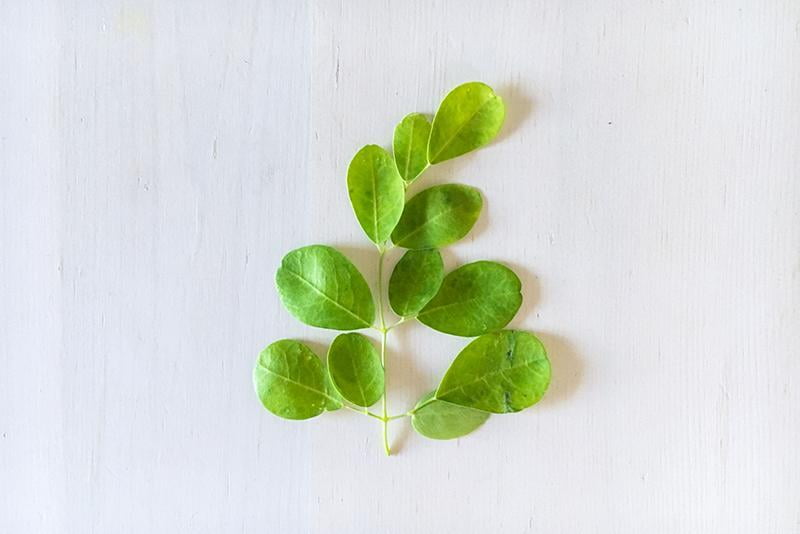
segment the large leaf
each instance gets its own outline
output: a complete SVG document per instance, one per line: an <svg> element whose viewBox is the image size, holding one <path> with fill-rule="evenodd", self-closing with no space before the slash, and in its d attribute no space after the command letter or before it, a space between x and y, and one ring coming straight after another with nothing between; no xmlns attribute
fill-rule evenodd
<svg viewBox="0 0 800 534"><path fill-rule="evenodd" d="M472 337L505 327L513 318L522 303L521 282L514 272L501 264L489 261L480 261L460 266L445 277L437 294L416 316L419 321L436 330L455 335Z"/></svg>
<svg viewBox="0 0 800 534"><path fill-rule="evenodd" d="M347 176L347 184L351 203L357 219L370 240L377 244L382 244L387 240L402 214L404 204L405 188L391 155L384 149L376 145L367 145L356 154L349 166Z"/></svg>
<svg viewBox="0 0 800 534"><path fill-rule="evenodd" d="M327 408L331 408L336 405L336 399L330 395L327 389L325 373L321 361L314 352L305 345L297 341L285 339L271 344L259 355L253 374L255 390L264 407L275 415L288 419L307 419L319 415Z"/></svg>
<svg viewBox="0 0 800 534"><path fill-rule="evenodd" d="M480 427L489 417L489 413L468 408L433 398L436 392L431 392L422 398L412 412L411 420L413 428L420 434L428 438L444 440L457 438L468 434Z"/></svg>
<svg viewBox="0 0 800 534"><path fill-rule="evenodd" d="M304 323L328 329L351 330L369 327L373 323L375 312L374 304L367 282L353 264L337 250L323 245L312 245L294 250L284 257L275 277L281 300L289 312Z"/></svg>
<svg viewBox="0 0 800 534"><path fill-rule="evenodd" d="M423 114L413 113L408 115L399 123L394 132L393 145L394 156L397 168L402 179L408 184L414 181L425 169L428 165L427 154L427 148L431 125Z"/></svg>
<svg viewBox="0 0 800 534"><path fill-rule="evenodd" d="M502 99L488 86L479 82L472 82L458 86L449 93L442 102L433 120L428 147L428 159L431 165L456 157L487 144L497 135L504 121L505 109Z"/></svg>
<svg viewBox="0 0 800 534"><path fill-rule="evenodd" d="M427 188L409 200L406 205L399 222L391 235L393 243L401 247L413 249L440 248L459 240L467 234L478 219L482 206L482 198L477 189L468 186L456 184L446 184Z"/></svg>
<svg viewBox="0 0 800 534"><path fill-rule="evenodd" d="M473 341L462 350L448 369L435 394L435 398L470 408L499 414L517 412L538 402L544 394L550 382L551 369L544 346L535 336L526 332L506 330L481 336Z"/></svg>
<svg viewBox="0 0 800 534"><path fill-rule="evenodd" d="M426 249L424 250L408 250L396 265L390 278L388 288L388 295L390 304L395 313L402 317L411 317L416 315L431 299L438 291L444 276L444 271L442 257L437 249Z"/></svg>
<svg viewBox="0 0 800 534"><path fill-rule="evenodd" d="M384 372L378 352L368 338L358 333L350 333L337 336L329 348L328 357L328 368L332 384L345 399L358 406L367 407L372 405L380 399L383 394L384 382Z"/></svg>

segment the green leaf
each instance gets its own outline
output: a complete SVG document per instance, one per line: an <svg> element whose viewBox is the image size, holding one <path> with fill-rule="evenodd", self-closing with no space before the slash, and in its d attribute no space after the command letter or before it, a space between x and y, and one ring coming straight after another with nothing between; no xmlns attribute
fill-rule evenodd
<svg viewBox="0 0 800 534"><path fill-rule="evenodd" d="M304 323L323 328L343 330L352 330L369 327L373 323L375 312L374 303L367 283L361 274L349 260L335 249L322 245L311 245L291 251L283 259L276 276L276 284L283 304L291 314Z"/></svg>
<svg viewBox="0 0 800 534"><path fill-rule="evenodd" d="M472 432L481 426L490 417L489 413L468 408L440 400L434 398L435 391L423 397L412 412L411 421L413 427L419 434L432 439L446 440L461 437Z"/></svg>
<svg viewBox="0 0 800 534"><path fill-rule="evenodd" d="M428 147L428 160L432 165L456 157L487 144L497 135L504 121L505 109L502 99L494 93L491 87L479 82L471 82L459 86L450 92L442 102L433 120Z"/></svg>
<svg viewBox="0 0 800 534"><path fill-rule="evenodd" d="M405 190L402 179L389 152L376 145L367 145L356 154L348 167L347 182L350 200L357 219L370 240L380 245L386 241L400 218L404 206Z"/></svg>
<svg viewBox="0 0 800 534"><path fill-rule="evenodd" d="M427 148L431 125L423 114L413 113L406 116L395 128L393 142L393 149L396 166L402 179L408 184L414 181L425 169L428 165L427 154Z"/></svg>
<svg viewBox="0 0 800 534"><path fill-rule="evenodd" d="M321 414L331 403L337 401L327 393L325 375L322 363L315 353L305 345L294 340L284 339L271 344L260 353L253 374L255 390L264 407L275 415L288 419L307 419Z"/></svg>
<svg viewBox="0 0 800 534"><path fill-rule="evenodd" d="M402 317L411 317L416 315L431 299L438 291L444 276L444 271L442 257L437 249L426 249L424 250L408 250L396 265L390 278L388 286L388 295L390 304L395 313Z"/></svg>
<svg viewBox="0 0 800 534"><path fill-rule="evenodd" d="M340 334L335 338L329 349L328 356L328 368L332 384L344 399L358 406L369 407L379 400L383 394L384 382L384 372L378 352L368 338L358 333Z"/></svg>
<svg viewBox="0 0 800 534"><path fill-rule="evenodd" d="M462 350L448 369L435 394L436 398L466 407L498 414L516 412L535 404L542 398L550 382L551 369L544 346L533 334L520 331L506 330L480 336Z"/></svg>
<svg viewBox="0 0 800 534"><path fill-rule="evenodd" d="M409 200L406 205L399 222L391 235L393 243L401 247L413 249L438 248L448 245L464 237L470 230L478 219L482 206L482 198L477 189L468 186L456 184L447 184L427 188Z"/></svg>
<svg viewBox="0 0 800 534"><path fill-rule="evenodd" d="M513 318L522 303L521 282L514 272L501 264L489 261L480 261L460 266L445 277L437 294L417 315L417 319L424 324L436 330L455 335L470 337L480 335L505 327Z"/></svg>

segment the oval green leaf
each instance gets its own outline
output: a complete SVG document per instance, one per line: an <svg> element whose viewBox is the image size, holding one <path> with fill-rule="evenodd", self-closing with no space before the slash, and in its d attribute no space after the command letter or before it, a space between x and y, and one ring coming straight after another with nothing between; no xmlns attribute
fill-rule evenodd
<svg viewBox="0 0 800 534"><path fill-rule="evenodd" d="M330 396L327 390L325 373L321 361L312 350L300 342L286 339L273 343L261 352L253 372L253 379L256 392L264 407L277 416L288 419L308 419L318 415L336 403L336 399Z"/></svg>
<svg viewBox="0 0 800 534"><path fill-rule="evenodd" d="M472 432L481 426L490 417L489 413L468 408L434 398L435 391L423 397L412 412L411 421L413 428L420 434L431 439L446 440L461 437Z"/></svg>
<svg viewBox="0 0 800 534"><path fill-rule="evenodd" d="M449 93L442 102L433 120L428 147L428 160L432 165L456 157L485 145L497 135L504 121L505 109L503 101L489 86L479 82L471 82L458 86Z"/></svg>
<svg viewBox="0 0 800 534"><path fill-rule="evenodd" d="M371 326L374 320L375 310L370 290L363 276L347 258L335 249L322 245L312 245L291 251L283 259L276 276L276 282L282 303L293 316L307 324L323 328L342 330L354 330Z"/></svg>
<svg viewBox="0 0 800 534"><path fill-rule="evenodd" d="M328 356L328 368L332 384L343 398L358 406L369 407L379 400L383 394L384 382L384 372L378 352L368 338L358 333L340 334L335 338L329 349Z"/></svg>
<svg viewBox="0 0 800 534"><path fill-rule="evenodd" d="M350 201L358 221L370 240L377 244L382 244L387 240L402 214L405 196L405 187L392 157L386 150L376 145L367 145L356 154L348 167L347 182Z"/></svg>
<svg viewBox="0 0 800 534"><path fill-rule="evenodd" d="M499 414L517 412L534 404L542 398L550 382L551 370L544 346L534 335L526 332L506 330L481 336L473 341L462 350L448 369L435 394L438 399L470 408Z"/></svg>
<svg viewBox="0 0 800 534"><path fill-rule="evenodd" d="M460 266L445 277L437 294L417 315L417 319L424 324L438 331L455 335L470 337L487 333L504 327L511 321L521 305L522 300L520 280L512 270L498 263L489 261L480 261Z"/></svg>
<svg viewBox="0 0 800 534"><path fill-rule="evenodd" d="M413 113L406 116L395 129L393 140L393 149L396 166L400 175L407 185L414 181L425 169L428 165L427 154L427 146L431 128L431 124L423 114Z"/></svg>
<svg viewBox="0 0 800 534"><path fill-rule="evenodd" d="M415 249L438 248L448 245L464 237L471 229L479 217L482 206L482 197L476 188L458 184L446 184L429 188L416 195L408 201L397 225L391 235L393 243L404 248Z"/></svg>
<svg viewBox="0 0 800 534"><path fill-rule="evenodd" d="M444 275L444 269L441 255L437 249L425 249L423 250L408 250L396 265L390 278L388 286L388 295L390 304L394 312L401 317L413 317L430 301L440 288Z"/></svg>

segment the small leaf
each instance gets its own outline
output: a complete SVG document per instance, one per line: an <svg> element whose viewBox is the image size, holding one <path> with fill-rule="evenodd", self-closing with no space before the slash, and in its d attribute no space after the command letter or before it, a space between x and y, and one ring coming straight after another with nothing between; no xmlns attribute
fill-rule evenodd
<svg viewBox="0 0 800 534"><path fill-rule="evenodd" d="M392 157L386 150L376 145L367 145L356 154L348 167L347 182L350 200L357 219L370 240L380 245L386 241L400 218L404 205L405 191L402 179L399 174Z"/></svg>
<svg viewBox="0 0 800 534"><path fill-rule="evenodd" d="M393 243L401 247L413 249L438 248L448 245L464 237L470 230L478 219L482 206L482 198L477 189L468 186L456 184L447 184L432 187L422 191L407 202L401 218L391 235Z"/></svg>
<svg viewBox="0 0 800 534"><path fill-rule="evenodd" d="M481 426L490 417L489 413L468 408L440 400L434 399L434 391L423 397L412 412L411 421L413 427L419 434L432 439L446 440L461 437L472 432Z"/></svg>
<svg viewBox="0 0 800 534"><path fill-rule="evenodd" d="M351 330L370 327L373 322L375 313L374 303L368 286L362 275L348 259L335 249L322 245L312 245L291 251L283 258L281 266L277 271L276 282L282 303L293 316L307 324L328 329Z"/></svg>
<svg viewBox="0 0 800 534"><path fill-rule="evenodd" d="M367 337L357 333L340 334L335 338L329 349L328 356L328 368L332 384L345 399L354 404L364 407L369 407L379 400L383 394L384 382L384 372L378 352Z"/></svg>
<svg viewBox="0 0 800 534"><path fill-rule="evenodd" d="M505 327L513 318L522 303L521 282L514 272L501 264L489 261L480 261L460 266L445 277L437 294L417 315L417 319L424 324L438 331L455 335L470 337L480 335Z"/></svg>
<svg viewBox="0 0 800 534"><path fill-rule="evenodd" d="M428 165L427 154L427 148L431 125L423 114L417 113L408 114L394 130L393 149L396 166L400 175L407 185L414 181L425 169Z"/></svg>
<svg viewBox="0 0 800 534"><path fill-rule="evenodd" d="M438 291L444 276L443 262L439 251L435 249L426 249L424 250L408 250L396 265L390 278L388 286L388 295L390 304L395 313L402 317L411 317L416 315L431 299Z"/></svg>
<svg viewBox="0 0 800 534"><path fill-rule="evenodd" d="M456 157L485 145L497 135L504 121L505 109L502 99L494 93L491 87L479 82L471 82L456 87L444 98L433 120L428 149L428 160L432 165Z"/></svg>
<svg viewBox="0 0 800 534"><path fill-rule="evenodd" d="M275 415L288 419L307 419L321 414L331 402L336 402L327 392L325 375L321 361L313 351L305 345L297 341L285 339L271 344L259 355L253 374L255 390L264 407Z"/></svg>
<svg viewBox="0 0 800 534"><path fill-rule="evenodd" d="M533 405L541 399L549 385L551 370L544 346L536 337L528 332L505 330L480 336L462 350L448 369L435 394L436 398L466 407L500 414L516 412Z"/></svg>

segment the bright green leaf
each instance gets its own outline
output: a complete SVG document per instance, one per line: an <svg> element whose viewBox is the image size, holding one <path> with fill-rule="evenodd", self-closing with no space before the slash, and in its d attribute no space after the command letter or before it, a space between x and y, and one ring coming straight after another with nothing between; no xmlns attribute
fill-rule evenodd
<svg viewBox="0 0 800 534"><path fill-rule="evenodd" d="M284 257L276 276L276 282L282 302L289 312L302 322L314 326L331 329L352 330L369 327L373 323L375 312L374 304L367 282L353 264L343 255L331 247L320 245L312 245L294 250Z"/></svg>
<svg viewBox="0 0 800 534"><path fill-rule="evenodd" d="M390 153L377 145L367 145L356 154L349 166L347 176L347 184L351 203L357 219L370 240L377 244L382 244L387 240L402 214L404 204L405 190L402 179Z"/></svg>
<svg viewBox="0 0 800 534"><path fill-rule="evenodd" d="M305 345L297 341L285 339L271 344L259 355L253 374L255 390L264 407L275 415L288 419L307 419L321 414L331 402L335 404L336 399L328 394L325 375L322 363L315 353Z"/></svg>
<svg viewBox="0 0 800 534"><path fill-rule="evenodd" d="M390 304L395 313L402 317L410 317L416 315L431 299L438 291L444 276L444 269L441 255L437 249L427 249L423 250L408 250L396 265L389 281L388 294Z"/></svg>
<svg viewBox="0 0 800 534"><path fill-rule="evenodd" d="M445 276L440 289L436 295L416 316L419 321L436 330L455 335L470 337L480 335L505 327L513 318L522 303L521 282L514 272L501 264L489 261L479 261L461 266Z"/></svg>
<svg viewBox="0 0 800 534"><path fill-rule="evenodd" d="M458 86L448 94L442 102L433 120L428 147L428 160L433 164L456 157L487 144L497 135L504 121L505 109L502 99L488 86L479 82L472 82Z"/></svg>
<svg viewBox="0 0 800 534"><path fill-rule="evenodd" d="M394 132L393 145L394 156L397 168L402 179L408 184L414 181L424 170L428 166L427 153L427 148L431 125L423 114L413 113L408 115L399 123Z"/></svg>
<svg viewBox="0 0 800 534"><path fill-rule="evenodd" d="M427 188L409 200L406 205L399 222L391 235L393 243L401 247L413 249L440 248L459 240L467 234L478 219L482 206L482 198L477 189L468 186L456 184L446 184Z"/></svg>
<svg viewBox="0 0 800 534"><path fill-rule="evenodd" d="M505 330L480 336L462 350L448 369L435 394L436 398L466 407L498 414L516 412L533 405L541 399L549 385L551 370L544 346L536 337L528 332Z"/></svg>
<svg viewBox="0 0 800 534"><path fill-rule="evenodd" d="M368 338L358 333L350 333L337 336L329 348L328 357L328 368L332 384L344 398L354 404L364 407L370 406L379 400L383 394L384 382L384 372L378 352Z"/></svg>
<svg viewBox="0 0 800 534"><path fill-rule="evenodd" d="M481 426L490 417L489 413L468 408L434 398L434 391L423 397L412 412L411 422L413 427L419 434L432 439L446 440L461 437L472 432Z"/></svg>

